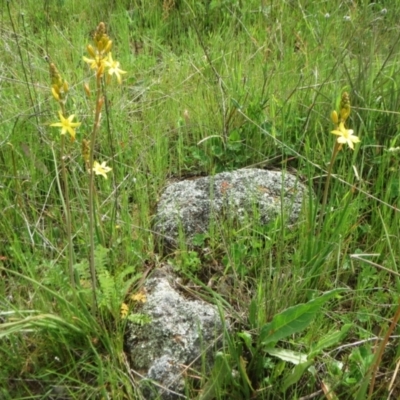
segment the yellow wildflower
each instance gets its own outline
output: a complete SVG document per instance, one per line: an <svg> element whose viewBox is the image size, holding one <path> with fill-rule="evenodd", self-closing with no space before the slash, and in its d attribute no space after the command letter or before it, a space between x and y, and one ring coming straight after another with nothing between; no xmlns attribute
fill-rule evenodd
<svg viewBox="0 0 400 400"><path fill-rule="evenodd" d="M143 290L139 291L139 292L132 295L131 296L130 298L132 301L144 303L146 302L146 295L144 291Z"/></svg>
<svg viewBox="0 0 400 400"><path fill-rule="evenodd" d="M60 122L54 123L49 126L56 127L60 127L61 129L61 134L64 135L67 131L70 135L73 142L75 139L76 133L74 128L78 127L82 124L78 122L72 122L73 118L74 119L75 115L72 115L65 119L61 111L59 111Z"/></svg>
<svg viewBox="0 0 400 400"><path fill-rule="evenodd" d="M107 178L107 173L111 171L113 169L107 166L105 161L101 163L101 164L96 161L94 161L92 171L97 175L102 175L106 180Z"/></svg>
<svg viewBox="0 0 400 400"><path fill-rule="evenodd" d="M333 134L339 136L336 141L340 144L346 144L352 149L354 149L354 143L359 143L360 139L356 136L353 135L354 130L350 129L346 129L343 122L340 122L338 128L330 132Z"/></svg>
<svg viewBox="0 0 400 400"><path fill-rule="evenodd" d="M120 74L124 74L127 72L125 71L124 71L119 68L120 64L118 61L115 61L113 60L111 52L110 52L108 56L108 60L106 60L104 64L108 69L108 74L111 76L115 74L117 78L119 84L121 84L121 78Z"/></svg>

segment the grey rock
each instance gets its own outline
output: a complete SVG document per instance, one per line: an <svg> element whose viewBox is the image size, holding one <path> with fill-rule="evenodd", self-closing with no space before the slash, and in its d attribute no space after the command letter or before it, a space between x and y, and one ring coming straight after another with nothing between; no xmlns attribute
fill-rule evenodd
<svg viewBox="0 0 400 400"><path fill-rule="evenodd" d="M184 233L186 244L190 246L195 235L207 233L211 219L217 221L222 218L234 220L239 223L244 221L248 218L257 218L259 224L267 224L281 214L283 209L288 218L288 223L293 223L298 219L304 198L310 190L295 176L286 172L257 169L242 169L231 172L218 173L214 176L204 177L193 180L186 180L172 184L166 188L160 199L157 209L154 226L158 244L165 246L169 249L178 247L180 231Z"/></svg>
<svg viewBox="0 0 400 400"><path fill-rule="evenodd" d="M165 400L184 398L184 384L185 366L200 367L204 361L209 369L213 364L213 356L224 326L229 327L229 321L222 322L217 307L200 300L194 300L186 298L173 287L174 275L161 269L144 283L148 297L139 312L150 317L151 322L141 326L129 322L126 337L126 345L131 362L131 367L144 376L140 383L141 390L146 399L159 398Z"/></svg>

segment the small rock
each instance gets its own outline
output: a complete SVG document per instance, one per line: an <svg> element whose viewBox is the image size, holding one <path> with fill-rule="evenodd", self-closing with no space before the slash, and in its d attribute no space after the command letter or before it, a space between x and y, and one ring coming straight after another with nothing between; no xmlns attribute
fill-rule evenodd
<svg viewBox="0 0 400 400"><path fill-rule="evenodd" d="M217 219L224 216L228 219L234 217L236 221L242 222L249 216L254 216L256 208L257 212L258 223L267 224L281 214L283 200L283 208L288 218L288 223L293 223L298 219L304 198L309 190L296 176L286 172L257 169L243 169L235 171L219 173L214 176L204 177L193 180L186 180L172 184L166 188L158 204L154 227L158 244L165 246L169 249L178 247L180 229L184 233L187 246L191 246L195 234L202 234L207 233L212 216Z"/></svg>
<svg viewBox="0 0 400 400"><path fill-rule="evenodd" d="M138 312L150 316L151 322L142 326L131 323L127 325L126 344L131 362L131 367L146 377L139 384L146 399L160 398L164 400L181 399L184 392L184 379L185 367L192 364L195 368L201 366L202 360L206 361L206 367L212 367L217 338L222 334L224 325L222 322L217 307L200 300L190 300L173 288L174 276L169 272L159 270L144 283L147 294L146 302ZM229 327L228 320L224 324ZM206 357L201 357L204 352Z"/></svg>

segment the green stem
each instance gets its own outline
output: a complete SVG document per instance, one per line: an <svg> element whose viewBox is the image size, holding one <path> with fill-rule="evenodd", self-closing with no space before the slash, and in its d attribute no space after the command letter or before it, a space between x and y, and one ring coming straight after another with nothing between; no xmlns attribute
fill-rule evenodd
<svg viewBox="0 0 400 400"><path fill-rule="evenodd" d="M68 180L66 171L64 151L65 139L63 134L61 137L60 151L61 165L61 176L63 184L63 187L61 186L59 178L59 174L57 168L57 164L56 157L53 149L53 155L55 164L56 172L56 177L57 185L59 190L60 196L64 211L66 224L68 245L68 268L70 279L71 286L75 289L75 280L73 264L74 264L72 235L71 216L70 208L69 191Z"/></svg>
<svg viewBox="0 0 400 400"><path fill-rule="evenodd" d="M340 146L340 145L336 140L335 143L332 154L327 173L327 177L324 190L322 205L320 212L319 217L318 227L316 232L316 236L320 236L319 235L321 231L323 219L324 217L328 194L332 172L334 162L338 153Z"/></svg>
<svg viewBox="0 0 400 400"><path fill-rule="evenodd" d="M94 256L95 242L94 244L95 226L95 201L94 174L92 170L94 161L94 151L96 138L100 123L101 110L104 101L101 95L101 77L97 75L96 86L96 108L94 124L91 135L90 146L89 169L89 230L90 250L89 261L93 295L93 300L92 311L94 314L97 309L96 289L97 285L96 273Z"/></svg>
<svg viewBox="0 0 400 400"><path fill-rule="evenodd" d="M61 135L60 153L61 167L61 172L63 185L63 189L59 187L61 197L63 202L66 223L68 246L68 269L70 278L70 282L73 289L75 289L76 286L74 270L74 253L72 237L72 219L70 205L69 190L69 186L66 166L65 161L65 136ZM61 99L60 98L59 103L63 116L66 117L65 106L65 100Z"/></svg>
<svg viewBox="0 0 400 400"><path fill-rule="evenodd" d="M111 235L109 243L110 248L112 246L112 242L114 238L114 230L117 212L118 201L119 191L119 187L116 183L116 173L115 175L116 167L116 163L115 158L116 154L114 146L114 141L112 137L111 124L111 109L108 102L106 88L105 84L105 80L103 78L102 85L102 90L104 95L104 99L106 119L108 138L110 148L112 156L111 161L111 165L114 173L112 174L114 193L115 193L114 202L114 206L112 210L110 222L111 230ZM105 243L104 236L104 229L102 229L103 239L103 243Z"/></svg>
<svg viewBox="0 0 400 400"><path fill-rule="evenodd" d="M71 211L70 207L69 190L69 186L66 168L65 161L64 150L65 138L62 134L61 141L61 149L60 153L61 161L61 168L62 178L64 186L64 197L65 201L64 205L65 213L67 234L68 246L68 261L70 280L71 285L74 290L75 288L74 263L72 233Z"/></svg>

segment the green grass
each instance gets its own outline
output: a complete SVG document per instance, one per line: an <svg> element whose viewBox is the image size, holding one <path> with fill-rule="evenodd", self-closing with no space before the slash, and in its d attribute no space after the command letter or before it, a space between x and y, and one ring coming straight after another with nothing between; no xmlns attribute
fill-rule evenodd
<svg viewBox="0 0 400 400"><path fill-rule="evenodd" d="M227 334L210 377L198 370L199 380L188 382L188 398L213 399L298 399L319 391L318 398L323 398L322 381L341 399L366 398L374 352L391 323L399 297L400 217L399 139L400 81L400 1L335 1L331 2L250 0L246 1L151 0L97 1L1 1L0 21L0 177L0 397L7 399L51 398L58 391L69 398L141 398L122 348L125 322L119 315L121 302L136 290L134 285L147 268L168 260L183 274L204 285L204 294L221 306L221 311L234 316L238 332ZM281 220L262 228L250 220L243 226L216 221L206 243L208 253L189 252L183 247L171 255L158 254L151 223L160 194L170 180L250 166L294 171L316 194L316 200L307 202L300 222L291 228ZM120 87L115 82L107 87L108 111L104 110L94 154L113 168L108 180L96 179L98 227L95 235L97 268L103 279L98 291L99 311L93 316L90 293L87 288L89 228L87 179L80 149L81 140L90 136L94 103L84 95L83 83L94 84L82 57L99 21L105 21L113 44L113 56L127 72ZM75 143L66 142L75 269L82 283L75 292L70 286L68 270L68 239L61 194L59 130L48 126L56 121L58 108L51 95L47 55L71 86L66 109L81 122ZM336 160L321 234L314 235L334 138L330 116L345 89L351 95L352 113L347 124L362 140L355 150L343 149ZM315 310L309 325L267 346L260 338L262 327L291 307L317 299L322 293L339 288L347 289ZM373 398L385 398L400 355L398 328L389 339L374 387ZM282 353L309 355L309 362L295 367ZM399 396L400 386L395 380L392 398Z"/></svg>

